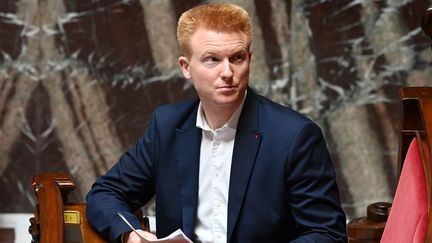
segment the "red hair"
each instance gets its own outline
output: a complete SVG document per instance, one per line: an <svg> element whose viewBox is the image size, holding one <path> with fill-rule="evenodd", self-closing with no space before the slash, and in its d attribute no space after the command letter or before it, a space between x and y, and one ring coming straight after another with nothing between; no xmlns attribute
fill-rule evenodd
<svg viewBox="0 0 432 243"><path fill-rule="evenodd" d="M235 32L239 31L245 33L247 37L247 47L250 48L252 36L252 24L249 15L246 10L234 4L216 3L212 3L210 4L200 5L188 10L181 15L178 22L177 35L178 42L183 55L189 57L191 54L191 50L189 44L191 37L199 27L203 27L207 29L222 32Z"/></svg>

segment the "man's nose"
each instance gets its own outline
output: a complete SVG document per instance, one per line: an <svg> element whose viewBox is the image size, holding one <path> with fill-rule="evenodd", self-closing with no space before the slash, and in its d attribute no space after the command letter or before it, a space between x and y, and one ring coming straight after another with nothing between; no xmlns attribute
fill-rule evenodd
<svg viewBox="0 0 432 243"><path fill-rule="evenodd" d="M231 64L229 60L224 60L223 63L223 67L222 71L221 76L223 80L231 79L233 75L233 70L232 72Z"/></svg>

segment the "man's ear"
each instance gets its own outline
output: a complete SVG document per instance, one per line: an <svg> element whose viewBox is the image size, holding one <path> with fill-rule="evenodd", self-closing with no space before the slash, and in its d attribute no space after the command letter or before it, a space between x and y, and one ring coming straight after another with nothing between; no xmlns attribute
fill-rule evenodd
<svg viewBox="0 0 432 243"><path fill-rule="evenodd" d="M191 79L190 68L189 62L187 58L184 56L180 56L178 60L178 62L181 68L183 74L186 79Z"/></svg>

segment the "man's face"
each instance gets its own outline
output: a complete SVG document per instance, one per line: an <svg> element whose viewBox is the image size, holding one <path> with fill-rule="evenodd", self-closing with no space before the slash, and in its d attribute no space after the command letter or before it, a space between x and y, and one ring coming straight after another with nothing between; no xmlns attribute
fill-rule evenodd
<svg viewBox="0 0 432 243"><path fill-rule="evenodd" d="M189 41L192 52L189 58L182 56L179 59L179 63L186 79L191 79L204 107L213 108L221 108L225 107L236 108L242 101L248 84L249 72L249 67L251 55L248 49L246 35L241 32L233 32L223 33L205 29L206 28L198 28Z"/></svg>

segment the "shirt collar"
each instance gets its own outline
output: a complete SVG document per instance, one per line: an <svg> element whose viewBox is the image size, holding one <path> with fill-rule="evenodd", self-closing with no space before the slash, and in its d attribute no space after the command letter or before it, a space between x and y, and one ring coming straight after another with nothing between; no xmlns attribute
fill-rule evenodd
<svg viewBox="0 0 432 243"><path fill-rule="evenodd" d="M243 99L241 103L237 108L236 110L227 122L220 128L218 129L225 128L229 128L236 129L237 127L239 118L246 98L247 92L245 90L245 94ZM207 131L212 130L208 124L205 117L201 102L200 101L198 108L197 116L196 121L196 127L200 128Z"/></svg>

